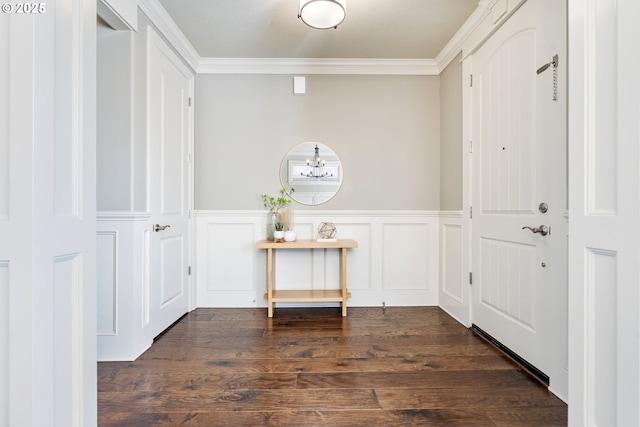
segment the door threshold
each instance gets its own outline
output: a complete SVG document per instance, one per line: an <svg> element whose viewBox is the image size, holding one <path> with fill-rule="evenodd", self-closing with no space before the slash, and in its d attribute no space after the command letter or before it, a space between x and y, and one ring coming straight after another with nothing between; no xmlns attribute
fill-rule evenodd
<svg viewBox="0 0 640 427"><path fill-rule="evenodd" d="M178 323L189 313L184 313L184 314L170 325L156 336L157 337L154 337L152 342L154 342L154 343L158 340L163 336Z"/></svg>
<svg viewBox="0 0 640 427"><path fill-rule="evenodd" d="M480 328L476 324L472 324L470 329L479 336L484 339L498 349L528 372L532 376L543 384L548 388L549 384L549 376L540 370L520 356L504 345L499 341Z"/></svg>

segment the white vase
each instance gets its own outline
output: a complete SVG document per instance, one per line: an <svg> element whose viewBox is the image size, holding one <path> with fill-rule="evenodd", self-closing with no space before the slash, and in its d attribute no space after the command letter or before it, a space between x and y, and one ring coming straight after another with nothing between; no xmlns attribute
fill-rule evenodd
<svg viewBox="0 0 640 427"><path fill-rule="evenodd" d="M294 231L290 230L284 232L284 240L287 242L292 242L296 240L296 234Z"/></svg>
<svg viewBox="0 0 640 427"><path fill-rule="evenodd" d="M282 230L275 230L274 233L274 239L278 239L280 240L284 239L285 232Z"/></svg>

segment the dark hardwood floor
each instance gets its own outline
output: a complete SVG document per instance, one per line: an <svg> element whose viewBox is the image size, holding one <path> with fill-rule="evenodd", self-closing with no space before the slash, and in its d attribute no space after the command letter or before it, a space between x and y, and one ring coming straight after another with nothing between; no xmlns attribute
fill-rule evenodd
<svg viewBox="0 0 640 427"><path fill-rule="evenodd" d="M349 317L343 318L337 308L276 309L273 319L266 318L266 309L197 309L182 319L136 361L98 363L98 406L100 426L460 426L567 426L567 406L504 355L436 307L391 307L384 311L380 308L349 308Z"/></svg>

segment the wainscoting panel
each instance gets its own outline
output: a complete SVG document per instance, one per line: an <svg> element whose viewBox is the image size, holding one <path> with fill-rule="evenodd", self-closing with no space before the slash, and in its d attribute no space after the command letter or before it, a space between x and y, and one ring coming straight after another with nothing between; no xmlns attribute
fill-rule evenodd
<svg viewBox="0 0 640 427"><path fill-rule="evenodd" d="M222 224L210 223L205 227L207 245L205 250L207 274L206 291L252 291L254 281L252 273L253 267L241 269L233 268L234 265L252 265L255 261L254 249L246 243L255 240L254 224L250 223L228 223Z"/></svg>
<svg viewBox="0 0 640 427"><path fill-rule="evenodd" d="M151 225L148 215L131 213L99 214L97 224L97 263L98 269L97 292L98 335L97 340L97 356L99 361L123 361L134 360L152 344L152 338L149 323L149 258Z"/></svg>
<svg viewBox="0 0 640 427"><path fill-rule="evenodd" d="M442 242L441 253L441 274L442 292L459 303L463 303L463 288L462 265L462 251L463 247L462 236L462 226L458 224L443 224L441 228L441 238Z"/></svg>
<svg viewBox="0 0 640 427"><path fill-rule="evenodd" d="M353 296L349 301L350 306L407 305L436 305L438 288L438 214L434 212L308 211L294 211L294 226L298 239L317 238L317 230L322 222L333 222L338 230L337 237L355 239L359 246L347 252L347 285ZM195 228L197 303L198 307L267 307L263 295L266 290L266 251L255 249L255 242L266 237L266 215L264 211L197 211ZM276 250L275 281L277 289L336 289L339 285L339 251L330 249L314 250Z"/></svg>
<svg viewBox="0 0 640 427"><path fill-rule="evenodd" d="M117 232L113 231L107 231L105 232L97 232L97 252L101 255L97 261L97 297L99 302L97 312L97 329L98 335L117 335L117 262L118 257L117 240Z"/></svg>
<svg viewBox="0 0 640 427"><path fill-rule="evenodd" d="M415 289L427 289L428 285L429 257L429 224L399 224L385 223L383 227L382 237L383 241L382 271L383 289L390 290Z"/></svg>
<svg viewBox="0 0 640 427"><path fill-rule="evenodd" d="M464 325L469 326L470 312L469 305L470 299L469 268L469 252L464 253L466 246L464 242L468 218L463 218L461 211L440 212L440 246L439 250L440 266L440 289L438 299L438 305Z"/></svg>

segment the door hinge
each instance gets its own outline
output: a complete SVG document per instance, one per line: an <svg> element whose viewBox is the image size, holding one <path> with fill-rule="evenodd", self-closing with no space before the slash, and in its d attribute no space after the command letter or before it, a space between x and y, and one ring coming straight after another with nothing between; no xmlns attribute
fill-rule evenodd
<svg viewBox="0 0 640 427"><path fill-rule="evenodd" d="M190 208L188 211L188 219L191 219L192 217L192 211Z"/></svg>
<svg viewBox="0 0 640 427"><path fill-rule="evenodd" d="M470 87L473 87L473 76L474 75L470 74Z"/></svg>
<svg viewBox="0 0 640 427"><path fill-rule="evenodd" d="M191 107L192 105L192 98L190 97L188 97L188 106Z"/></svg>
<svg viewBox="0 0 640 427"><path fill-rule="evenodd" d="M473 142L471 139L469 142L469 153L473 153Z"/></svg>
<svg viewBox="0 0 640 427"><path fill-rule="evenodd" d="M469 284L472 285L473 283L472 276L472 272L469 272Z"/></svg>
<svg viewBox="0 0 640 427"><path fill-rule="evenodd" d="M470 206L469 211L469 218L472 219L473 217L473 211L472 206Z"/></svg>
<svg viewBox="0 0 640 427"><path fill-rule="evenodd" d="M188 275L191 275L192 271L192 270L191 266L188 266Z"/></svg>

